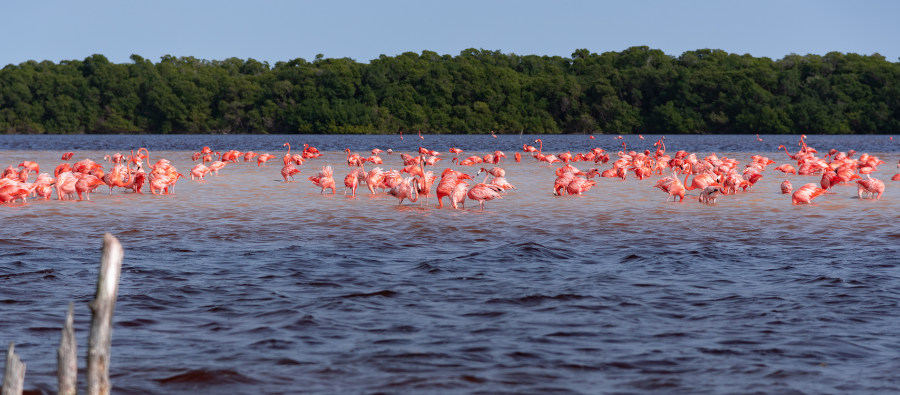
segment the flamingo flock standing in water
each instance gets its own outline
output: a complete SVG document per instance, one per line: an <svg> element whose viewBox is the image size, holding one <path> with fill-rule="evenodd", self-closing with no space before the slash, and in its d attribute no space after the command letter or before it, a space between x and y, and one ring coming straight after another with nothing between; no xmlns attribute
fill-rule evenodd
<svg viewBox="0 0 900 395"><path fill-rule="evenodd" d="M653 185L674 201L683 202L687 192L697 191L700 204L715 204L720 197L750 192L774 160L756 154L741 169L739 161L712 153L701 158L697 154L684 151L667 154L665 139L660 137L653 145L653 150L629 151L625 141L609 168L578 169L575 164L582 161L604 166L611 161L610 155L599 147L586 152L544 155L542 139L533 140L537 147L523 144L521 152L550 167L556 176L551 192L557 196L584 195L599 185L593 178L615 178L624 183L632 173L638 182L654 175L663 176ZM480 168L475 177L485 173L485 178L477 183L471 175L449 168L437 172L440 153L420 146L416 155L401 153L402 166L386 170L379 166L366 171L366 163L382 166L385 162L380 153L393 154L392 150L372 149L369 158L346 149L346 162L351 169L344 179L344 193L355 197L358 187L363 186L373 195L384 193L398 199L399 205L406 201L427 206L430 196L436 196L439 209L444 207L443 197L447 197L451 208L464 208L466 199L477 201L482 211L486 202L499 199L515 188L506 178L506 170L498 166L507 156L500 150L480 156L459 157L463 149L450 147L448 152L454 155L451 163L457 166L494 165ZM178 180L185 177L167 159L159 158L154 164L146 147L125 155L117 152L103 157L113 167L107 171L104 166L86 158L70 164L76 153L67 152L61 156L64 162L54 168L53 176L41 172L37 162L24 161L16 167L8 166L0 178L0 202L7 203L39 197L50 200L54 190L58 200L90 200L90 193L105 184L111 196L114 188L122 188L127 192L142 194L146 185L152 194L173 194ZM808 145L803 134L798 142L799 150L793 154L783 145L778 146L796 166L786 162L773 169L786 175L820 177L819 183L809 182L795 189L788 178L780 184L780 194L790 194L793 204L808 204L818 197L836 193L834 187L857 184L857 199L880 199L884 193L885 183L870 176L885 161L864 153L854 160L857 151L842 152L832 148L820 159L818 151ZM215 176L228 165L256 160L258 167L263 168L275 155L233 150L221 152L204 147L191 155L191 160L198 163L187 173L191 181L204 182L210 172ZM318 149L305 144L299 153L285 142L286 151L280 173L285 183L291 181L305 162L323 157ZM322 170L307 178L321 193L337 194L337 187L332 166L322 166ZM516 163L522 160L521 153L515 152ZM890 180L900 181L899 173ZM37 178L29 183L32 172ZM424 140L420 130L417 135Z"/></svg>

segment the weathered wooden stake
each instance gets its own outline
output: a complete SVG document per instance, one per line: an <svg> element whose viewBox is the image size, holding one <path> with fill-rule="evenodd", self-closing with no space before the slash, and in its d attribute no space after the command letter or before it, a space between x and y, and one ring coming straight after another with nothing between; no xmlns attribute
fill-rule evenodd
<svg viewBox="0 0 900 395"><path fill-rule="evenodd" d="M116 300L122 261L124 253L121 245L117 239L107 232L104 236L103 249L95 299L89 305L92 311L92 318L87 359L87 395L109 395L111 390L109 379L109 369L112 323L113 314Z"/></svg>
<svg viewBox="0 0 900 395"><path fill-rule="evenodd" d="M76 395L77 381L77 344L73 328L73 317L74 303L70 303L66 321L63 329L59 348L58 349L58 395Z"/></svg>
<svg viewBox="0 0 900 395"><path fill-rule="evenodd" d="M25 364L21 362L18 356L14 352L14 342L10 342L7 355L5 372L2 391L0 395L21 395L23 391L25 368Z"/></svg>

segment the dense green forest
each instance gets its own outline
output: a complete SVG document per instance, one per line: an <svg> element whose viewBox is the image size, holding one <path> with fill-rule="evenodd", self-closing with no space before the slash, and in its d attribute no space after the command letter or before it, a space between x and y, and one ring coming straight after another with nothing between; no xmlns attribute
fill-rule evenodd
<svg viewBox="0 0 900 395"><path fill-rule="evenodd" d="M691 51L675 57L647 47L633 47L620 52L592 53L582 48L569 57L505 54L498 51L468 49L453 57L428 51L380 57L365 64L346 58L296 59L271 65L251 59L202 60L191 57L163 57L157 64L133 54L131 63L116 64L97 54L80 61L44 62L29 61L0 70L0 133L191 133L392 133L421 130L428 133L567 133L614 134L637 133L807 133L900 133L900 65L877 54L866 56L833 52L826 55L789 55L779 60L707 49Z"/></svg>

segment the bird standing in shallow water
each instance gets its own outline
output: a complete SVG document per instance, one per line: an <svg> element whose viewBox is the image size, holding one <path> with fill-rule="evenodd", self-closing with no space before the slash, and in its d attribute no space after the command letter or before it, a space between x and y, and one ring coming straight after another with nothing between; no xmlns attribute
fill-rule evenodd
<svg viewBox="0 0 900 395"><path fill-rule="evenodd" d="M821 195L827 192L825 189L818 188L815 183L808 183L803 186L793 193L792 198L792 202L795 204L810 204L812 200Z"/></svg>

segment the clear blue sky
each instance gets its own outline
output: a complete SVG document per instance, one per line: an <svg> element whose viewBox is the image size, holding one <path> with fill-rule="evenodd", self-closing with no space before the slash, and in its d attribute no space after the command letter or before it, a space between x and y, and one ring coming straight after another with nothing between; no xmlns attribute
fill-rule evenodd
<svg viewBox="0 0 900 395"><path fill-rule="evenodd" d="M570 56L575 49L586 48L593 52L620 51L631 46L646 45L676 56L690 49L709 48L778 59L788 54L824 54L831 51L871 54L877 52L896 63L900 54L900 1L789 1L483 1L267 1L91 1L69 1L49 0L5 2L0 6L0 66L27 61L82 59L94 53L104 54L115 63L131 62L128 57L134 53L154 61L167 54L208 59L251 58L272 63L301 57L310 60L320 53L328 57L349 57L365 63L381 54L391 55L427 50L454 55L469 47L503 51L507 53Z"/></svg>

